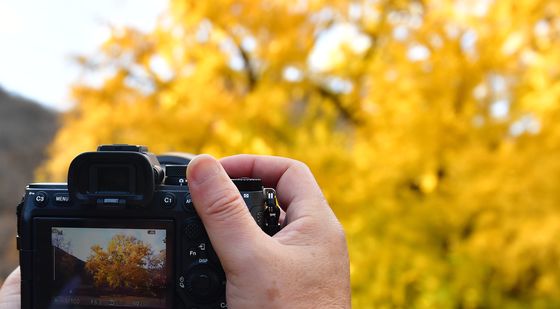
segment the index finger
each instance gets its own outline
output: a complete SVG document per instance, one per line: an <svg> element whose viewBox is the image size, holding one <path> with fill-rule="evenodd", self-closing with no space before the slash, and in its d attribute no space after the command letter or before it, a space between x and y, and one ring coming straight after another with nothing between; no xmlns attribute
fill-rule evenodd
<svg viewBox="0 0 560 309"><path fill-rule="evenodd" d="M243 177L260 178L265 186L276 188L279 202L287 207L292 204L308 200L324 200L324 197L313 175L307 165L299 161L282 157L251 155L237 155L229 157L221 158L220 162L230 177L235 178Z"/></svg>

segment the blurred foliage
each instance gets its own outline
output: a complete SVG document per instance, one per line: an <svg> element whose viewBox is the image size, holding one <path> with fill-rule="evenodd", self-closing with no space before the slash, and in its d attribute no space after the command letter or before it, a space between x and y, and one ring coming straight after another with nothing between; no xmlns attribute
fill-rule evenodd
<svg viewBox="0 0 560 309"><path fill-rule="evenodd" d="M63 180L70 160L79 152L91 150L101 143L123 142L149 145L152 152L183 151L221 156L244 152L289 156L306 162L313 170L347 232L350 249L354 308L560 308L560 192L560 103L560 1L499 0L427 0L421 1L351 0L254 0L174 1L154 31L145 34L133 29L115 29L96 55L77 58L84 68L84 77L72 89L77 105L64 117L64 125L50 149L50 159L39 172L39 178Z"/></svg>

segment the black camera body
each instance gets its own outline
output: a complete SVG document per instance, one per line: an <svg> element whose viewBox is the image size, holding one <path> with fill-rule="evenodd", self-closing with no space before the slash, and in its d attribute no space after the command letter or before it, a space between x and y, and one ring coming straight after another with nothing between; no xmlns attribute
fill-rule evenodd
<svg viewBox="0 0 560 309"><path fill-rule="evenodd" d="M189 159L173 156L156 156L148 152L146 147L126 145L106 145L99 147L97 152L84 153L75 158L70 165L67 184L47 183L36 183L28 185L23 199L17 209L18 221L17 246L20 254L21 276L22 309L80 308L226 308L225 291L226 278L203 225L193 206L186 180L186 165ZM259 179L233 179L257 224L271 236L279 230L279 211L274 190L263 186Z"/></svg>

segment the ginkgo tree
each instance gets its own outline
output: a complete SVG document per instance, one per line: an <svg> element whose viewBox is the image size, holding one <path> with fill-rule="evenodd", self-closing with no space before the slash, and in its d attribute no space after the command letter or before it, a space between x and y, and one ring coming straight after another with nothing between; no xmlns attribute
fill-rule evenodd
<svg viewBox="0 0 560 309"><path fill-rule="evenodd" d="M132 291L139 290L149 293L153 293L150 288L165 286L165 262L162 254L155 254L149 244L147 244L133 236L129 236L121 234L117 234L111 238L107 245L107 249L97 244L91 247L91 252L85 264L85 269L91 277L94 285L101 288L106 287L124 290L128 289Z"/></svg>
<svg viewBox="0 0 560 309"><path fill-rule="evenodd" d="M130 28L115 28L97 52L76 59L85 69L71 91L76 104L64 117L62 127L49 150L49 159L37 173L41 179L64 180L69 162L76 155L104 143L147 144L153 152L182 151L223 156L238 153L270 154L297 158L310 166L346 230L350 248L353 301L355 308L547 308L560 306L560 193L560 104L560 2L551 0L427 0L407 1L371 0L218 0L214 1L174 0L153 31L146 33Z"/></svg>

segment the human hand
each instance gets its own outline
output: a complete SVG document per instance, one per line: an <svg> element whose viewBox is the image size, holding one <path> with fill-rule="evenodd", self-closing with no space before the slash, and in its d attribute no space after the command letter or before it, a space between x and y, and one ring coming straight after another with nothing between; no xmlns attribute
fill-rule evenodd
<svg viewBox="0 0 560 309"><path fill-rule="evenodd" d="M0 309L21 309L20 300L20 271L19 266L9 275L3 285L0 289Z"/></svg>
<svg viewBox="0 0 560 309"><path fill-rule="evenodd" d="M242 155L225 158L219 162L207 155L201 155L192 160L188 166L187 175L190 192L197 212L206 227L209 237L225 271L227 279L226 296L229 308L351 308L349 265L347 246L343 229L325 199L311 172L303 163L286 158ZM285 211L285 227L273 237L266 235L255 222L230 178L249 177L262 179L265 186L276 188L279 201Z"/></svg>
<svg viewBox="0 0 560 309"><path fill-rule="evenodd" d="M188 171L189 188L197 211L204 223L210 238L224 268L227 278L227 299L229 308L350 308L349 260L344 233L340 224L330 209L309 169L303 163L283 158L241 155L222 159L220 164L211 157L203 155L196 158L189 164ZM286 211L286 226L272 238L260 230L247 210L244 202L226 172L232 177L247 177L261 178L265 185L277 189L279 201ZM0 291L0 309L20 309L20 273L18 267L6 280Z"/></svg>

